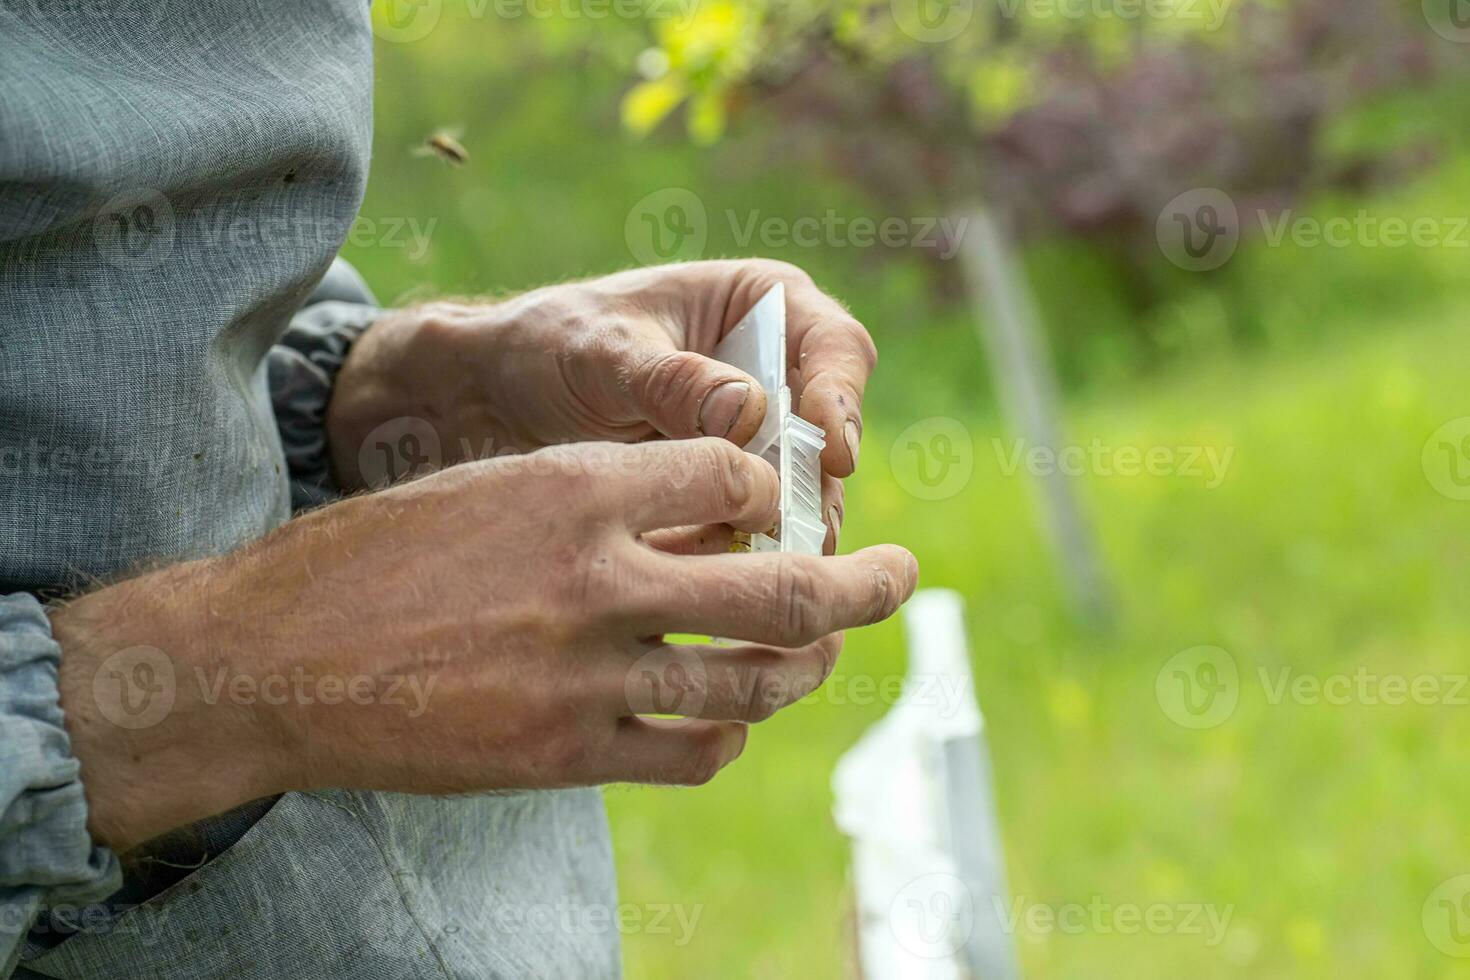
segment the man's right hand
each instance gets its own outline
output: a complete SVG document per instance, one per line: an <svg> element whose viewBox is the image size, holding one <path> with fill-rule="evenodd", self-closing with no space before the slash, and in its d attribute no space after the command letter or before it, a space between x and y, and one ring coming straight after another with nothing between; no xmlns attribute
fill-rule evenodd
<svg viewBox="0 0 1470 980"><path fill-rule="evenodd" d="M666 530L722 524L753 531L769 529L777 516L777 477L769 465L720 439L633 444L580 444L460 466L306 514L233 555L170 567L84 596L51 614L62 650L61 695L99 841L121 850L172 828L264 795L329 786L428 793L639 782L702 783L741 753L746 726L814 690L832 669L843 629L886 619L916 586L917 562L901 547L881 546L840 557L727 554L721 534ZM171 674L170 707L159 719L139 728L110 703L139 662L150 662L150 679ZM664 644L669 632L734 637L744 645Z"/></svg>

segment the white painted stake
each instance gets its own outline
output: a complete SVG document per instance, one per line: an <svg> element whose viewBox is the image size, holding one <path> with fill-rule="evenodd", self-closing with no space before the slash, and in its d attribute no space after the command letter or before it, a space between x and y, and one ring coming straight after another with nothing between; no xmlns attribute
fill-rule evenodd
<svg viewBox="0 0 1470 980"><path fill-rule="evenodd" d="M864 980L1019 980L1012 937L1004 927L1008 899L981 715L974 694L965 641L961 597L949 590L921 590L904 607L909 663L900 699L839 762L834 774L835 822L852 841L860 966Z"/></svg>
<svg viewBox="0 0 1470 980"><path fill-rule="evenodd" d="M973 307L990 315L976 317L1002 409L1012 434L1034 447L1044 447L1055 453L1061 451L1060 410L1054 369L1030 286L1010 241L1004 224L991 211L975 208L960 248ZM1040 515L1070 607L1082 620L1106 626L1113 619L1111 594L1091 528L1078 501L1073 479L1055 466L1038 480Z"/></svg>

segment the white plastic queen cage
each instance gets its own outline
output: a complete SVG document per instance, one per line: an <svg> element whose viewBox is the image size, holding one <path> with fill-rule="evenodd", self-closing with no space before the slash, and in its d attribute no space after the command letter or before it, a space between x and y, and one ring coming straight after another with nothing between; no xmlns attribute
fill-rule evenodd
<svg viewBox="0 0 1470 980"><path fill-rule="evenodd" d="M769 289L715 349L712 356L745 371L761 384L767 399L766 415L755 437L743 448L770 461L780 478L780 520L772 535L758 533L748 536L752 552L798 552L820 555L827 530L821 519L821 477L820 454L825 444L822 430L792 413L790 390L786 383L787 346L784 287L780 283Z"/></svg>

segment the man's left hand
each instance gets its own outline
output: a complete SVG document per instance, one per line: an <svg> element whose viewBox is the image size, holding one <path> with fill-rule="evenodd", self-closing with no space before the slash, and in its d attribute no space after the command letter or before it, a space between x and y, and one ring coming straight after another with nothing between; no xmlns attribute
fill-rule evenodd
<svg viewBox="0 0 1470 980"><path fill-rule="evenodd" d="M707 356L765 292L777 283L784 283L787 303L788 380L799 415L825 431L823 505L831 552L842 517L841 479L854 471L862 429L861 400L877 354L866 329L798 267L768 259L699 262L637 269L600 278L546 287L489 304L436 303L395 312L377 323L358 342L338 378L328 415L329 446L338 483L349 489L364 484L358 453L371 431L390 419L409 417L434 427L442 465L508 452L528 452L547 445L592 440L638 441L653 437L720 436L742 445L754 435L767 408L764 393L749 375Z"/></svg>

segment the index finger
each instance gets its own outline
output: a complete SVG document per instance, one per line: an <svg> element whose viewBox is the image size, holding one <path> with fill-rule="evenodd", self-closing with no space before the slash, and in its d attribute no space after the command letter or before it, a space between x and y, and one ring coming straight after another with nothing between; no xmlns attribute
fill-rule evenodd
<svg viewBox="0 0 1470 980"><path fill-rule="evenodd" d="M804 646L836 631L876 623L891 616L913 592L917 581L918 563L908 551L895 545L879 545L846 556L820 557L796 553L773 553L708 556L661 556L662 561L673 563L656 594L650 595L643 607L629 611L637 618L640 634L693 633L788 647Z"/></svg>
<svg viewBox="0 0 1470 980"><path fill-rule="evenodd" d="M770 528L779 515L779 481L769 462L745 452L722 438L706 437L698 439L644 442L630 446L616 445L571 447L563 452L590 456L599 448L607 454L606 465L595 467L585 484L601 503L611 505L632 531L643 532L669 527L726 523L741 530L758 531Z"/></svg>
<svg viewBox="0 0 1470 980"><path fill-rule="evenodd" d="M838 301L821 290L804 270L783 262L761 261L746 264L740 273L748 278L752 302L779 281L786 291L788 363L800 371L802 385L797 414L823 429L826 444L821 457L824 471L836 477L847 477L855 469L862 430L861 405L866 383L876 364L877 350L866 328Z"/></svg>

